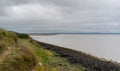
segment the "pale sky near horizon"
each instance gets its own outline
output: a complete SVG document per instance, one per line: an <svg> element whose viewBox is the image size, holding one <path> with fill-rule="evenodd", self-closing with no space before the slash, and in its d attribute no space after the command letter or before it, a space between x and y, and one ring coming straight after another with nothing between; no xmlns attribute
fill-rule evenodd
<svg viewBox="0 0 120 71"><path fill-rule="evenodd" d="M0 0L0 28L6 29L18 32L27 33L46 33L63 32L70 33L91 32L95 32L114 33L120 33L120 0Z"/></svg>

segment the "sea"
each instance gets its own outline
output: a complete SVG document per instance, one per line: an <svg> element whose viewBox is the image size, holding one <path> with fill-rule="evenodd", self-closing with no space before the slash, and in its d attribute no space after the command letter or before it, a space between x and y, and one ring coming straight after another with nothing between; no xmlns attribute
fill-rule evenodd
<svg viewBox="0 0 120 71"><path fill-rule="evenodd" d="M104 59L112 61L115 61L120 62L120 34L58 34L54 35L30 35L32 38L38 41L51 44L64 47L67 48L73 49L74 50L81 51L94 56Z"/></svg>

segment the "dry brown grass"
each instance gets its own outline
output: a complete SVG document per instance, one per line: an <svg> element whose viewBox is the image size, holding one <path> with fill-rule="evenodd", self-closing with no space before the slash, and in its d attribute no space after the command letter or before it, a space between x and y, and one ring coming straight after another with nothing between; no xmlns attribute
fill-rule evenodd
<svg viewBox="0 0 120 71"><path fill-rule="evenodd" d="M43 47L39 44L35 42L37 41L32 40L28 35L24 34L20 34L12 32L4 31L5 30L0 30L0 57L1 55L0 60L1 60L0 63L0 71L84 71L84 67L79 66L75 65L69 64L66 59L59 57L61 56L55 56L59 54L57 54L48 50L41 48ZM41 63L42 65L39 64Z"/></svg>

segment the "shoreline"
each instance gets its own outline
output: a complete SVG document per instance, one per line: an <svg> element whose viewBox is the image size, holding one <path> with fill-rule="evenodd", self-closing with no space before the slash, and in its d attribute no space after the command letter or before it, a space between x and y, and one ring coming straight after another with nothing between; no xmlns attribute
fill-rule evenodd
<svg viewBox="0 0 120 71"><path fill-rule="evenodd" d="M54 52L58 54L62 57L67 59L68 61L69 62L73 64L76 64L81 65L91 70L100 71L102 70L107 71L111 71L113 69L115 71L116 71L120 70L120 63L119 63L115 61L107 61L109 60L99 58L85 53L80 51L78 51L71 49L62 47L55 45L50 44L41 42L35 40L36 42L42 46L43 46L43 48Z"/></svg>
<svg viewBox="0 0 120 71"><path fill-rule="evenodd" d="M110 61L115 61L120 62L120 54L119 56L120 51L119 53L120 46L119 41L120 43L120 36L118 35L63 35L62 34L58 35L44 36L29 36L35 40L46 43L55 45L71 49L84 52L91 55L96 56L102 59L104 59L104 58Z"/></svg>

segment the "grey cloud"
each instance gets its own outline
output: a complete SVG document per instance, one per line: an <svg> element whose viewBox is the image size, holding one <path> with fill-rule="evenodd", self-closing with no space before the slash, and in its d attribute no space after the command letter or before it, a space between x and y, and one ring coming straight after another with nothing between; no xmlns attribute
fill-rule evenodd
<svg viewBox="0 0 120 71"><path fill-rule="evenodd" d="M4 7L0 7L0 16L5 16Z"/></svg>
<svg viewBox="0 0 120 71"><path fill-rule="evenodd" d="M1 20L3 21L0 21L0 26L1 28L5 28L18 31L20 32L22 31L23 33L25 29L27 33L28 32L31 31L36 32L57 32L55 31L62 32L70 32L68 31L76 32L93 31L104 32L104 30L106 30L105 32L120 32L119 26L120 22L120 9L119 0L0 0L0 12ZM7 16L7 13L5 13L5 8L7 7L20 5L27 4L37 4L35 3L45 6L51 6L56 7L58 8L57 12L61 15L50 18L43 19L43 17L36 18L38 17L32 18L32 19L28 17L24 19L10 19L10 17L8 17ZM4 17L5 15L8 18L6 19L2 19L1 18ZM118 26L110 25L112 24L116 24ZM59 19L55 19L58 18L61 16L61 18ZM7 28L7 25L11 25L9 26ZM27 28L27 30L25 26L29 27ZM35 15L34 12L33 15ZM31 29L34 28L36 29ZM45 29L46 28L48 29Z"/></svg>
<svg viewBox="0 0 120 71"><path fill-rule="evenodd" d="M31 2L31 0L0 0L0 6L7 6L16 5L23 4Z"/></svg>

